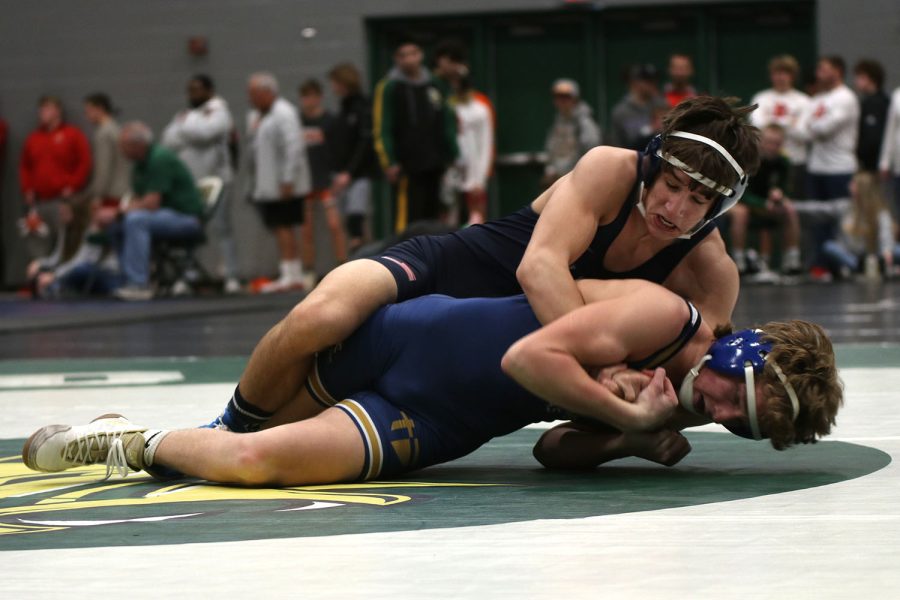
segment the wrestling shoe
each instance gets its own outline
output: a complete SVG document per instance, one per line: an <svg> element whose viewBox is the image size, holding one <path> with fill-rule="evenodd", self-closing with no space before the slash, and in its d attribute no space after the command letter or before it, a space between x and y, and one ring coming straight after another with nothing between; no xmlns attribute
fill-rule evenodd
<svg viewBox="0 0 900 600"><path fill-rule="evenodd" d="M54 425L45 426L33 433L25 443L22 452L23 461L28 468L38 471L51 472L62 471L73 467L106 462L107 468L106 478L116 471L123 477L127 476L129 468L138 471L144 469L145 427L135 425L119 414L107 414L94 419L90 424L82 426Z"/></svg>
<svg viewBox="0 0 900 600"><path fill-rule="evenodd" d="M218 416L211 422L207 424L199 426L198 428L215 429L225 431L232 431L231 427L225 422L225 414L223 413Z"/></svg>

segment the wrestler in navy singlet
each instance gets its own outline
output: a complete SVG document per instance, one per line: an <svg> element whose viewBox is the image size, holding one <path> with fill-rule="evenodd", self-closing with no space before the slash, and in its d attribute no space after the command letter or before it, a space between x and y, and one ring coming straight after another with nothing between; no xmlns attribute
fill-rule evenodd
<svg viewBox="0 0 900 600"><path fill-rule="evenodd" d="M540 216L529 205L505 217L445 235L416 237L388 248L382 255L373 258L392 272L398 287L398 302L428 294L443 294L457 298L510 296L523 293L515 274ZM688 253L716 228L711 221L689 239L677 239L641 265L626 272L608 271L603 264L607 251L621 231L637 201L640 188L643 153L637 152L637 180L614 220L599 227L588 249L570 268L575 279L642 279L661 284Z"/></svg>
<svg viewBox="0 0 900 600"><path fill-rule="evenodd" d="M306 387L320 404L342 408L355 422L366 446L366 462L361 479L389 476L457 458L469 453L492 438L510 433L536 421L572 418L530 393L501 371L501 358L512 343L541 327L525 296L461 299L432 295L384 307L374 314L346 342L318 354ZM688 302L690 317L678 338L634 367L653 368L678 351L695 333L700 323L699 313Z"/></svg>

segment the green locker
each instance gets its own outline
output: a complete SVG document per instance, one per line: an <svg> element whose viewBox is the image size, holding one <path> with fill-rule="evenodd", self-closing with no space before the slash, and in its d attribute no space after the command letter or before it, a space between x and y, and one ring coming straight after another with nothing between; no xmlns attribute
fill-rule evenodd
<svg viewBox="0 0 900 600"><path fill-rule="evenodd" d="M564 77L579 81L584 99L592 106L596 105L593 91L595 76L591 69L592 58L585 48L588 29L584 15L564 15L538 19L508 18L495 23L492 28L492 89L497 115L497 166L495 170L500 199L499 214L507 214L518 209L535 198L540 191L539 181L544 166L536 161L536 154L543 151L546 133L554 117L550 88L556 79Z"/></svg>
<svg viewBox="0 0 900 600"><path fill-rule="evenodd" d="M816 58L815 54L813 8L811 4L787 4L781 5L766 5L762 7L722 7L715 10L713 16L715 38L712 55L717 59L713 91L718 94L738 96L747 104L755 93L770 86L767 68L768 62L774 55L791 54L799 61L804 76L813 76ZM802 80L796 83L802 89Z"/></svg>

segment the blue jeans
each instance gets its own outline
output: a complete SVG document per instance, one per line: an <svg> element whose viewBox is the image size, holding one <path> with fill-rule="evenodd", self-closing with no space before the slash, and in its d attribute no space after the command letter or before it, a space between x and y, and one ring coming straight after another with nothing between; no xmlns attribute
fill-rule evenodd
<svg viewBox="0 0 900 600"><path fill-rule="evenodd" d="M120 255L121 266L127 285L146 287L149 282L151 247L153 240L189 238L200 235L201 225L198 217L181 213L165 207L154 211L142 210L135 210L126 213L122 222L122 235Z"/></svg>
<svg viewBox="0 0 900 600"><path fill-rule="evenodd" d="M837 270L843 267L847 267L851 272L855 272L859 270L860 262L860 257L848 249L842 244L836 240L831 239L825 242L822 248L822 252L828 264L832 269Z"/></svg>

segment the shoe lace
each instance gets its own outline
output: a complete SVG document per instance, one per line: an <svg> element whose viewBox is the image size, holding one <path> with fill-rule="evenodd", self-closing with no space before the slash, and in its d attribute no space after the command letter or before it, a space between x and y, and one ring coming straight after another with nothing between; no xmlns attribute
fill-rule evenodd
<svg viewBox="0 0 900 600"><path fill-rule="evenodd" d="M118 473L119 477L123 479L127 477L129 473L129 467L126 456L123 442L120 435L111 442L109 451L106 460L106 474L103 480L108 480L114 472Z"/></svg>
<svg viewBox="0 0 900 600"><path fill-rule="evenodd" d="M118 472L119 476L123 478L127 477L129 467L126 458L122 438L124 431L114 432L92 432L66 446L65 458L77 464L94 464L104 459L98 455L108 444L108 448L105 460L107 469L104 480L109 479L113 472Z"/></svg>

